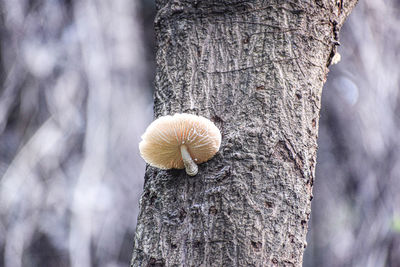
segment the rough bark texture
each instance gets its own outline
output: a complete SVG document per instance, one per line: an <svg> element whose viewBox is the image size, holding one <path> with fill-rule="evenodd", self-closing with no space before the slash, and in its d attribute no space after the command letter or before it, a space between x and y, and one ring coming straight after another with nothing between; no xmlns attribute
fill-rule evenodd
<svg viewBox="0 0 400 267"><path fill-rule="evenodd" d="M155 102L155 117L180 112L194 113L210 118L221 130L223 139L220 151L212 160L199 166L199 175L190 178L183 170L164 171L147 167L131 266L301 266L308 224L316 159L318 123L322 87L325 81L330 61L335 52L340 28L356 1L233 1L157 1L158 14L155 22L158 42Z"/></svg>

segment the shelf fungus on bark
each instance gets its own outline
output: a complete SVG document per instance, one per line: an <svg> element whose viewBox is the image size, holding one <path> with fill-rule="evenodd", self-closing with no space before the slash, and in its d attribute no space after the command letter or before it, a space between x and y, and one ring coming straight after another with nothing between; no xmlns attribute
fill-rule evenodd
<svg viewBox="0 0 400 267"><path fill-rule="evenodd" d="M221 134L218 128L209 120L203 117L184 113L172 115L169 115L158 118L150 124L142 136L142 140L139 145L140 153L143 159L152 166L162 169L173 169L171 168L181 169L185 168L188 175L193 176L197 174L198 170L197 164L205 162L212 158L218 152L221 142Z"/></svg>

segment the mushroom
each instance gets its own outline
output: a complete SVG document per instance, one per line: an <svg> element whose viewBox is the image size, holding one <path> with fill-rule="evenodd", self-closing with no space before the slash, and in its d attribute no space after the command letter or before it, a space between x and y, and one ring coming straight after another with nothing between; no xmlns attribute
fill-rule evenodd
<svg viewBox="0 0 400 267"><path fill-rule="evenodd" d="M188 175L193 176L197 174L198 170L197 164L205 162L212 158L218 152L221 142L221 134L218 128L209 120L203 117L184 113L172 115L169 115L158 118L150 124L142 136L142 140L139 145L140 152L143 159L152 166L162 169L170 169L172 168L181 169L185 168Z"/></svg>

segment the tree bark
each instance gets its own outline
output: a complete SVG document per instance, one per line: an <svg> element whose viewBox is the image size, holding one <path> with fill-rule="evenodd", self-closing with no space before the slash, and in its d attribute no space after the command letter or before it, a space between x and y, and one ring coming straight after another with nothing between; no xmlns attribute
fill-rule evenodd
<svg viewBox="0 0 400 267"><path fill-rule="evenodd" d="M158 0L157 4L158 12L155 23L158 47L155 100L155 117L182 112L197 114L210 118L221 129L222 141L220 152L208 162L199 165L199 173L194 177L189 177L184 170L161 170L151 167L146 170L144 190L140 204L141 209L138 220L131 266L301 266L306 240L307 226L311 210L312 189L316 159L318 124L321 94L331 60L336 51L339 29L355 4L356 0L282 1L242 1L232 0L216 1Z"/></svg>

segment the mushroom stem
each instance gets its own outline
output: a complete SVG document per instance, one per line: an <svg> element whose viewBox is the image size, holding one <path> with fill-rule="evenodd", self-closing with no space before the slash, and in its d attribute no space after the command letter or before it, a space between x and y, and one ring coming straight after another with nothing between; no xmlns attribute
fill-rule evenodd
<svg viewBox="0 0 400 267"><path fill-rule="evenodd" d="M185 145L181 145L180 150L181 148L181 153L184 164L185 165L186 173L191 176L195 176L198 172L198 167L194 161L192 159Z"/></svg>

